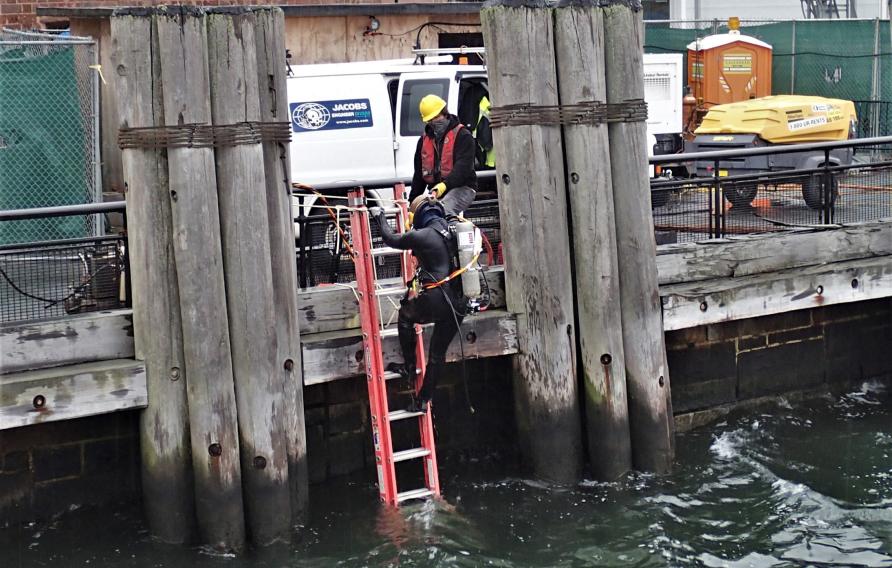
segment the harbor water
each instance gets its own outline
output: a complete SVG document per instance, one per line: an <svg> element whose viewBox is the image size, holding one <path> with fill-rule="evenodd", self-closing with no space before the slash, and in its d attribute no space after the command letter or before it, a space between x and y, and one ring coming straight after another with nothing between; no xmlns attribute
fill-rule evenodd
<svg viewBox="0 0 892 568"><path fill-rule="evenodd" d="M51 521L0 529L0 568L18 568L44 566L135 567L211 567L496 566L500 567L607 566L661 567L665 566L746 567L830 566L892 567L892 397L880 383L867 383L850 393L791 403L783 399L753 411L731 415L716 424L677 436L677 470L665 478L633 473L617 483L584 482L573 488L558 488L520 478L491 456L446 465L443 481L445 500L409 505L397 511L377 506L375 485L365 475L337 479L311 489L313 514L297 543L288 548L221 556L197 547L173 546L152 542L142 522L138 504L101 509L75 509Z"/></svg>

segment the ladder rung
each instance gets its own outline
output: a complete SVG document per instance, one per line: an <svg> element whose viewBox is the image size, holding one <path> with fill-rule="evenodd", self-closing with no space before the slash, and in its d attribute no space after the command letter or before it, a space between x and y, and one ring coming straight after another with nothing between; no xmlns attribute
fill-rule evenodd
<svg viewBox="0 0 892 568"><path fill-rule="evenodd" d="M423 448L415 448L393 453L393 460L395 463L408 460L421 458L430 455L430 450Z"/></svg>
<svg viewBox="0 0 892 568"><path fill-rule="evenodd" d="M406 287L389 287L389 288L376 289L376 294L380 297L398 295L403 295L406 291Z"/></svg>
<svg viewBox="0 0 892 568"><path fill-rule="evenodd" d="M382 338L393 337L398 336L398 327L393 327L391 328L387 328L380 331L380 335Z"/></svg>
<svg viewBox="0 0 892 568"><path fill-rule="evenodd" d="M412 499L422 499L433 495L433 492L429 489L424 488L402 492L397 494L397 503Z"/></svg>
<svg viewBox="0 0 892 568"><path fill-rule="evenodd" d="M415 417L423 416L426 414L422 412L410 412L406 410L399 410L388 413L388 419L392 422L407 419Z"/></svg>
<svg viewBox="0 0 892 568"><path fill-rule="evenodd" d="M400 373L385 371L383 375L384 379L387 381L400 378L403 376ZM416 368L416 375L421 374L421 369Z"/></svg>
<svg viewBox="0 0 892 568"><path fill-rule="evenodd" d="M402 254L406 252L406 251L390 247L380 247L378 248L372 248L371 252L373 256L380 256Z"/></svg>

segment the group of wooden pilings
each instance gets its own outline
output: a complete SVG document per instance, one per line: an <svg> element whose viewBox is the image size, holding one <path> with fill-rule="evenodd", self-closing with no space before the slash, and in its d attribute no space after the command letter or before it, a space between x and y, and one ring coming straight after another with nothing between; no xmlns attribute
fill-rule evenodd
<svg viewBox="0 0 892 568"><path fill-rule="evenodd" d="M518 314L518 353L515 357L515 394L522 440L536 476L568 484L579 479L583 464L583 445L587 445L588 459L594 477L611 481L631 469L668 472L673 459L673 421L657 280L647 164L646 123L639 113L629 112L630 119L618 117L644 98L642 51L643 26L639 2L632 0L567 0L555 3L532 0L489 0L481 12L495 131L502 236L506 246L506 297L509 310ZM584 107L621 110L614 119L566 118L568 110Z"/></svg>
<svg viewBox="0 0 892 568"><path fill-rule="evenodd" d="M284 59L284 17L278 8L243 8L211 11L179 6L115 11L111 19L115 87L120 108L137 356L146 363L149 401L141 422L143 497L151 533L167 542L199 542L226 550L240 550L248 539L259 545L287 540L307 508L306 453L296 277L286 139L256 135L266 123L289 124Z"/></svg>

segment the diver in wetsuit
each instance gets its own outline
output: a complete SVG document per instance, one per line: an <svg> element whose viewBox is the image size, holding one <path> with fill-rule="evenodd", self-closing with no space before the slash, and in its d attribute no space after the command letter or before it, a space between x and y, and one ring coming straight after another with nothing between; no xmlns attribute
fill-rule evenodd
<svg viewBox="0 0 892 568"><path fill-rule="evenodd" d="M437 199L429 195L422 195L413 200L409 210L412 222L412 230L402 234L395 234L388 224L382 211L375 207L370 210L371 216L377 220L385 244L394 248L411 251L418 261L418 268L415 279L420 291L415 297L406 296L402 301L398 316L399 340L404 362L402 366L392 364L388 368L400 373L414 385L416 378L416 339L415 324L435 323L434 327L423 385L408 411L413 412L426 412L437 382L445 364L445 352L457 332L465 313L465 301L462 294L460 278L442 282L453 270L454 251L450 247L450 234L443 207Z"/></svg>

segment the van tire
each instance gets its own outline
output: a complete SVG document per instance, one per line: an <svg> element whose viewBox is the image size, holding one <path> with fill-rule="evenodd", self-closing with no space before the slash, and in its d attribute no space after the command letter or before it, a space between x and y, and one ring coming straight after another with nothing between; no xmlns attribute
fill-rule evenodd
<svg viewBox="0 0 892 568"><path fill-rule="evenodd" d="M808 176L802 184L802 195L805 202L809 208L817 210L822 209L824 190L825 186L823 173L816 173ZM839 194L839 182L836 175L831 174L831 182L830 205L833 206Z"/></svg>
<svg viewBox="0 0 892 568"><path fill-rule="evenodd" d="M755 198L758 192L758 183L750 182L752 183L741 183L730 185L723 187L723 193L726 200L734 207L748 207Z"/></svg>

